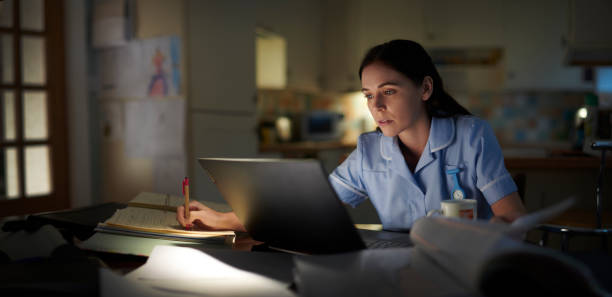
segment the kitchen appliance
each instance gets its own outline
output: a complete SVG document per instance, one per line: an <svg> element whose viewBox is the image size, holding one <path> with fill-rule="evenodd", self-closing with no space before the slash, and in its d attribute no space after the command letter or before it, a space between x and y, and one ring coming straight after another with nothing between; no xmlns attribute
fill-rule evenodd
<svg viewBox="0 0 612 297"><path fill-rule="evenodd" d="M338 112L322 110L315 111L309 111L302 114L300 126L300 130L301 140L306 141L324 141L339 140L342 135L341 125L344 115Z"/></svg>

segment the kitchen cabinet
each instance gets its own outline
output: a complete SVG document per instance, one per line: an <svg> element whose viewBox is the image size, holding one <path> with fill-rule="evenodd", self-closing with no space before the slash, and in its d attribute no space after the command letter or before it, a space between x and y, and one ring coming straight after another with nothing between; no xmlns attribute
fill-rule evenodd
<svg viewBox="0 0 612 297"><path fill-rule="evenodd" d="M324 2L323 11L323 25L325 29L323 36L323 88L327 90L340 91L356 91L360 89L358 74L359 65L367 50L376 45L394 39L407 39L417 41L427 48L493 47L499 47L502 43L501 0L492 1L478 0L468 2L445 0L425 1L421 0L407 1L397 0L375 1L358 0L354 1L338 1Z"/></svg>
<svg viewBox="0 0 612 297"><path fill-rule="evenodd" d="M566 59L567 63L573 65L612 65L612 1L606 0L602 0L580 1L570 0L569 4L567 40Z"/></svg>
<svg viewBox="0 0 612 297"><path fill-rule="evenodd" d="M476 0L464 1L442 0L432 0L430 1L423 1L421 13L423 21L424 38L423 43L425 47L499 47L502 42L502 32L503 28L502 19L503 9L502 0Z"/></svg>
<svg viewBox="0 0 612 297"><path fill-rule="evenodd" d="M358 69L361 58L371 46L393 39L411 39L421 43L426 49L439 48L502 48L503 56L496 68L501 68L503 80L501 88L507 90L592 90L593 82L583 80L583 68L570 66L564 62L565 50L562 41L566 32L569 0L516 1L504 0L476 0L464 1L438 0L426 1L422 0L406 1L393 0L375 1L358 0L354 1L338 0L323 3L323 76L322 85L325 90L342 91L359 90Z"/></svg>
<svg viewBox="0 0 612 297"><path fill-rule="evenodd" d="M567 17L568 1L548 0L537 1L517 0L517 1L503 1L503 38L505 77L504 88L508 90L592 90L594 83L582 80L583 68L574 66L569 66L564 63L564 48L562 40L567 26Z"/></svg>
<svg viewBox="0 0 612 297"><path fill-rule="evenodd" d="M384 0L378 1L356 0L311 1L301 0L290 5L280 0L272 0L257 5L257 24L287 38L288 88L307 90L320 90L338 92L356 91L360 89L358 69L361 60L366 51L373 46L392 39L409 39L417 41L428 49L439 48L501 48L503 52L501 62L497 66L503 74L503 90L592 90L593 82L583 80L583 68L568 66L565 60L565 48L563 41L567 33L570 0L515 1L505 0L477 0L463 1L441 0Z"/></svg>

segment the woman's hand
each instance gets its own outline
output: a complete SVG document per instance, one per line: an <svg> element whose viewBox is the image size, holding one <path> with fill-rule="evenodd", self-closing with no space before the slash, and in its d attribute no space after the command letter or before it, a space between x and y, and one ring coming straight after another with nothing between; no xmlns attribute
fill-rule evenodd
<svg viewBox="0 0 612 297"><path fill-rule="evenodd" d="M185 218L185 206L178 206L176 216L178 222L184 227L189 228L196 226L201 229L214 231L223 230L229 230L246 232L246 230L240 222L233 212L224 213L216 211L208 207L197 201L190 201L189 208L190 206L190 214L189 218Z"/></svg>

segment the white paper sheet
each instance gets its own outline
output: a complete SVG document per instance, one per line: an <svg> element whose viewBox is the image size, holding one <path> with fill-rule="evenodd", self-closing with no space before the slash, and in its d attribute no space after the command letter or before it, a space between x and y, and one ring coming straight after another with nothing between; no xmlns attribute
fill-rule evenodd
<svg viewBox="0 0 612 297"><path fill-rule="evenodd" d="M104 50L99 52L97 57L99 73L98 88L98 93L100 98L141 98L146 97L147 79L146 71L143 67L144 63L140 49L135 41L128 45L121 47Z"/></svg>
<svg viewBox="0 0 612 297"><path fill-rule="evenodd" d="M284 283L253 273L238 269L222 262L203 252L192 248L167 246L156 246L146 263L126 276L130 280L138 281L162 292L171 292L176 295L228 296L295 296Z"/></svg>
<svg viewBox="0 0 612 297"><path fill-rule="evenodd" d="M129 157L151 157L155 158L174 157L181 157L185 155L185 101L182 99L174 100L148 100L130 101L125 103L125 143L126 155ZM185 176L182 174L177 177Z"/></svg>

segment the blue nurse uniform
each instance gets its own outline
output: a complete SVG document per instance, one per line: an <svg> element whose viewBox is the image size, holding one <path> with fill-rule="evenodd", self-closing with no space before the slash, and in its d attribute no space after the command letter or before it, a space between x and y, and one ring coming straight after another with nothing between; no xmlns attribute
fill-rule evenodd
<svg viewBox="0 0 612 297"><path fill-rule="evenodd" d="M369 198L376 209L385 230L408 230L416 219L425 216L428 211L440 208L440 202L449 198L455 186L454 178L448 171L455 172L459 185L463 190L466 198L476 199L478 203L478 217L484 219L492 217L491 205L503 197L517 191L516 185L505 167L501 149L491 128L485 121L473 116L458 116L446 118L432 118L429 137L425 148L413 172L407 167L398 143L398 137L388 137L377 131L362 134L359 138L357 147L342 164L335 169L329 177L330 182L341 200L345 203L355 206Z"/></svg>

